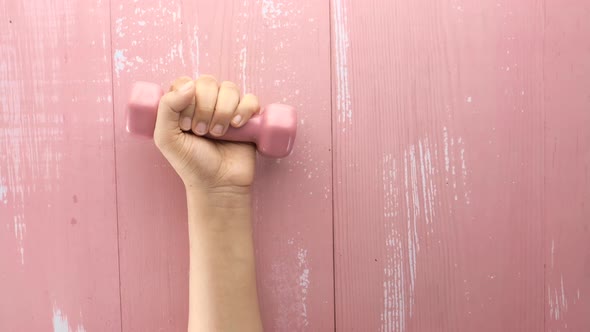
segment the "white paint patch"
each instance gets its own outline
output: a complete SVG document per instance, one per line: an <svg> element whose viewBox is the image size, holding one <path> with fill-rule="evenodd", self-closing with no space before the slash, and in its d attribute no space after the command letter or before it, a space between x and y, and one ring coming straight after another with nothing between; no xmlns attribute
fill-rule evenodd
<svg viewBox="0 0 590 332"><path fill-rule="evenodd" d="M426 223L427 224L431 223L434 219L435 213L435 205L434 200L436 193L433 178L435 171L431 163L431 149L427 137L423 143L421 139L418 142L420 156L419 157L422 185L422 200L424 211L424 215Z"/></svg>
<svg viewBox="0 0 590 332"><path fill-rule="evenodd" d="M551 268L554 268L554 263L555 247L555 243L554 239L552 239L551 244Z"/></svg>
<svg viewBox="0 0 590 332"><path fill-rule="evenodd" d="M462 137L456 137L449 135L449 130L445 127L443 127L442 132L444 149L445 175L445 182L452 185L453 195L455 201L458 201L462 190L463 202L468 206L471 202L471 189L468 180L468 169L465 145L466 144ZM460 166L461 171L459 175L457 170ZM462 184L458 187L458 180L460 180L459 184Z"/></svg>
<svg viewBox="0 0 590 332"><path fill-rule="evenodd" d="M4 202L2 203L7 204L7 199L6 201L8 189L5 185L1 185L0 183L0 202Z"/></svg>
<svg viewBox="0 0 590 332"><path fill-rule="evenodd" d="M386 154L383 158L383 178L385 227L388 233L386 241L387 252L384 273L384 279L383 286L384 290L383 299L383 308L381 316L381 331L385 332L392 331L405 331L406 307L406 300L405 277L406 273L404 265L404 253L402 245L403 238L392 225L398 216L399 204L399 189L395 184L397 180L397 168L395 159L393 159L391 154Z"/></svg>
<svg viewBox="0 0 590 332"><path fill-rule="evenodd" d="M416 220L420 217L420 203L418 197L418 190L416 169L415 150L414 146L411 144L409 151L410 160L408 164L408 152L405 150L404 157L404 162L405 166L404 170L405 180L406 202L407 216L406 215L407 227L407 236L408 256L410 276L410 281L409 298L410 302L409 309L409 316L413 317L413 309L415 293L416 267L416 259L419 248ZM410 213L410 206L412 206L412 213ZM411 189L413 195L409 195ZM408 177L408 172L411 175Z"/></svg>
<svg viewBox="0 0 590 332"><path fill-rule="evenodd" d="M122 18L118 18L115 23L115 31L118 37L124 37L125 35L125 33L123 31L123 22L124 18L120 17Z"/></svg>
<svg viewBox="0 0 590 332"><path fill-rule="evenodd" d="M551 285L548 285L548 298L550 313L550 319L557 321L561 321L565 324L564 317L568 310L568 301L565 290L564 283L563 275L561 275L560 280L560 285L552 289ZM579 298L579 292L578 294L578 300Z"/></svg>
<svg viewBox="0 0 590 332"><path fill-rule="evenodd" d="M301 296L302 310L301 314L303 318L304 327L309 325L307 311L307 301L308 289L310 284L309 277L310 272L307 261L307 250L300 248L298 254L298 258L299 268L301 269L301 273L299 277L299 284L301 292Z"/></svg>
<svg viewBox="0 0 590 332"><path fill-rule="evenodd" d="M194 77L199 77L200 54L199 41L198 26L194 26L193 29L193 35L191 47L190 46L191 61L193 72L195 73Z"/></svg>
<svg viewBox="0 0 590 332"><path fill-rule="evenodd" d="M350 92L348 74L348 54L349 42L347 26L347 11L343 0L333 0L334 15L333 20L334 22L336 66L336 75L337 79L336 86L336 104L338 112L338 121L342 123L348 122L349 124L352 120L352 113ZM346 127L342 129L345 131Z"/></svg>
<svg viewBox="0 0 590 332"><path fill-rule="evenodd" d="M78 324L75 328L70 327L67 316L58 308L54 304L53 311L53 315L52 319L53 327L53 332L86 332L85 328L82 324Z"/></svg>
<svg viewBox="0 0 590 332"><path fill-rule="evenodd" d="M286 299L278 304L277 310L277 314L274 318L274 325L288 327L292 330L302 330L309 325L308 317L307 302L310 290L311 278L312 272L309 266L308 257L308 250L298 245L296 239L290 238L286 243L294 250L293 261L285 260L277 261L271 265L271 273L270 275L272 288L269 289L277 298Z"/></svg>
<svg viewBox="0 0 590 332"><path fill-rule="evenodd" d="M59 309L54 308L53 311L53 320L52 318L54 332L69 332L69 327L68 320L66 316L62 314L61 310Z"/></svg>
<svg viewBox="0 0 590 332"><path fill-rule="evenodd" d="M42 56L32 63L30 79L28 85L21 80L12 71L20 66L15 48L8 47L0 47L0 83L0 122L4 125L0 126L0 188L0 204L10 204L11 210L1 210L0 215L7 228L14 233L16 248L15 252L21 264L25 264L25 247L27 228L26 224L29 201L36 193L48 193L59 191L61 172L61 163L63 156L57 143L63 142L64 134L63 129L64 115L50 110L61 107L61 101L55 91L47 95L47 89L38 89L45 81L57 86L63 83L53 75L46 76L48 72L52 73L60 72L60 63L46 63L46 59ZM55 49L58 41L57 33L51 38L44 38L45 33L35 28L31 42L41 50L48 49ZM27 102L21 96L29 96L26 87L37 89ZM66 32L65 39L69 38ZM46 70L49 65L51 70Z"/></svg>
<svg viewBox="0 0 590 332"><path fill-rule="evenodd" d="M14 234L18 244L18 249L20 256L21 260L21 264L24 265L24 236L26 233L26 225L24 222L24 215L20 214L19 215L15 215L13 219L14 225Z"/></svg>
<svg viewBox="0 0 590 332"><path fill-rule="evenodd" d="M446 127L443 127L443 138L444 148L445 168L445 169L448 174L450 167L449 148L448 130L447 129Z"/></svg>
<svg viewBox="0 0 590 332"><path fill-rule="evenodd" d="M272 29L279 29L296 26L298 21L297 19L292 19L293 16L302 14L302 10L297 2L286 0L262 0L261 7L261 13L263 18L266 22L266 27ZM241 16L247 19L249 15L245 14L241 14Z"/></svg>
<svg viewBox="0 0 590 332"><path fill-rule="evenodd" d="M279 17L283 12L283 8L284 4L282 3L275 3L274 1L270 0L262 0L262 15L264 19L275 19Z"/></svg>
<svg viewBox="0 0 590 332"><path fill-rule="evenodd" d="M115 71L117 76L119 79L121 71L125 69L126 65L130 65L131 64L127 59L127 58L124 54L124 50L117 49L114 53L114 58L113 56Z"/></svg>
<svg viewBox="0 0 590 332"><path fill-rule="evenodd" d="M246 77L247 55L247 50L245 46L244 48L241 49L240 54L241 73L242 85L242 92L247 94Z"/></svg>
<svg viewBox="0 0 590 332"><path fill-rule="evenodd" d="M178 44L176 46L177 52L181 60L181 63L184 67L185 65L184 53L183 46L183 42L181 39Z"/></svg>
<svg viewBox="0 0 590 332"><path fill-rule="evenodd" d="M387 235L386 242L386 252L383 288L383 306L381 316L381 331L387 332L398 331L404 331L407 327L407 321L413 317L415 304L415 291L418 272L418 263L421 246L420 239L418 232L419 227L426 230L426 236L432 234L437 215L436 210L441 205L437 203L438 190L436 185L438 146L431 144L429 138L425 137L410 145L403 153L403 158L398 162L391 153L383 155L383 195L385 230ZM447 138L445 148L449 159L448 134L445 127L443 133Z"/></svg>

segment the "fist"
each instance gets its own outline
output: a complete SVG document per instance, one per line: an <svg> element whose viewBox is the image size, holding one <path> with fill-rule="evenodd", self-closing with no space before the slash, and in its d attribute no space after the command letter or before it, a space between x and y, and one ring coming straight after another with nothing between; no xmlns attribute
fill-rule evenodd
<svg viewBox="0 0 590 332"><path fill-rule="evenodd" d="M217 137L225 134L229 126L241 127L260 109L257 97L251 94L242 95L236 84L226 81L219 84L215 78L207 74L195 80L189 77L180 77L174 81L169 91L160 99L154 135L156 145L179 175L187 188L208 192L217 191L232 191L249 189L254 179L255 149L252 144L227 142L208 139L202 136L206 134Z"/></svg>

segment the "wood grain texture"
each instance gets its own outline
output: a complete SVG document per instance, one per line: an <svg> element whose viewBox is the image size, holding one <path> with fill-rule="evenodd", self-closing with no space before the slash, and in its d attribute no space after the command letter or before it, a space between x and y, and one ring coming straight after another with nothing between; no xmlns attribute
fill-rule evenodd
<svg viewBox="0 0 590 332"><path fill-rule="evenodd" d="M92 1L8 1L0 1L0 299L0 330L9 332L32 331L120 331L114 156L113 149L113 122L108 3Z"/></svg>
<svg viewBox="0 0 590 332"><path fill-rule="evenodd" d="M334 0L332 4L334 106L334 152L336 328L345 331L539 331L543 329L544 271L542 200L543 180L543 3L539 1L412 1L402 2L380 1L359 2Z"/></svg>
<svg viewBox="0 0 590 332"><path fill-rule="evenodd" d="M590 32L590 3L582 1L565 3L558 1L547 1L546 13L544 67L546 124L545 147L545 201L544 208L546 227L545 256L546 271L545 302L546 332L590 330L590 318L588 314L590 307L590 180L590 42L588 37Z"/></svg>
<svg viewBox="0 0 590 332"><path fill-rule="evenodd" d="M139 141L124 133L124 108L131 83L137 80L149 80L167 86L170 80L181 75L211 74L222 80L236 81L244 91L258 94L262 104L282 102L297 106L300 123L294 155L280 161L259 159L254 201L256 254L259 290L265 328L270 331L328 331L333 329L333 309L330 120L330 86L328 4L311 1L264 1L250 2L220 1L147 1L136 3L112 1L113 51L115 78L116 143L120 236L122 312L123 329L129 331L179 331L186 328L188 296L188 248L184 191L180 181L150 141Z"/></svg>
<svg viewBox="0 0 590 332"><path fill-rule="evenodd" d="M185 331L188 297L188 250L185 196L179 179L151 142L128 136L124 129L125 105L131 84L138 80L154 81L167 87L173 77L206 73L237 82L247 92L258 94L262 103L285 102L299 108L300 125L294 155L279 161L259 158L254 203L258 284L266 331L585 331L590 329L590 207L590 38L590 4L583 1L500 0L328 1L259 0L255 1L14 1L0 0L0 331Z"/></svg>

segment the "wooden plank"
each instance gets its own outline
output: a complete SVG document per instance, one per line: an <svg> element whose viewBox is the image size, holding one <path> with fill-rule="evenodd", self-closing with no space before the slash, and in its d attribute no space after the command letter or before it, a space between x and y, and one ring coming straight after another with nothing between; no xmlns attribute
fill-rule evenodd
<svg viewBox="0 0 590 332"><path fill-rule="evenodd" d="M588 36L590 29L590 3L579 1L570 2L548 1L546 5L544 68L546 125L545 146L545 201L544 208L546 227L545 258L546 270L545 301L546 331L586 331L590 329L590 297L590 170L590 62L590 40Z"/></svg>
<svg viewBox="0 0 590 332"><path fill-rule="evenodd" d="M0 331L120 331L120 308L118 274L113 121L108 1L12 1L0 1L0 282Z"/></svg>
<svg viewBox="0 0 590 332"><path fill-rule="evenodd" d="M284 102L298 107L301 123L294 154L285 160L258 160L254 207L258 281L264 324L268 331L324 331L333 329L333 309L330 121L329 17L328 4L309 0L296 2L266 0L261 2L209 1L147 1L133 4L121 1L112 2L117 152L123 330L143 331L154 330L174 331L186 329L188 294L188 248L184 191L180 181L151 142L143 142L128 136L124 131L124 108L130 84L137 80L151 80L166 86L177 76L205 73L236 82L246 91L256 93L263 103Z"/></svg>
<svg viewBox="0 0 590 332"><path fill-rule="evenodd" d="M538 331L543 329L544 271L542 206L543 174L543 87L542 83L543 9L541 1L385 1L358 2L334 0L332 4L334 106L334 158L336 326L340 330L422 331Z"/></svg>

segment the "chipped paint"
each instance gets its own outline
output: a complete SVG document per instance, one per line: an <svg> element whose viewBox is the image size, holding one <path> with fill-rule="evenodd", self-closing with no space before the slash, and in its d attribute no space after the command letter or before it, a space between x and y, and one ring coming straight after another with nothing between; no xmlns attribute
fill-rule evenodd
<svg viewBox="0 0 590 332"><path fill-rule="evenodd" d="M555 241L556 240L552 239L551 244L551 256L550 254L551 262L551 268L554 268L554 264L555 250Z"/></svg>
<svg viewBox="0 0 590 332"><path fill-rule="evenodd" d="M298 254L298 264L301 271L299 278L299 284L301 292L302 311L301 314L303 317L304 326L309 326L307 311L307 300L308 290L310 283L309 276L310 272L307 261L307 249L300 248Z"/></svg>
<svg viewBox="0 0 590 332"><path fill-rule="evenodd" d="M4 202L2 203L7 204L7 198L6 200L8 189L5 185L1 185L0 183L0 202Z"/></svg>
<svg viewBox="0 0 590 332"><path fill-rule="evenodd" d="M268 19L275 19L280 16L283 12L283 8L284 4L282 3L275 3L274 1L270 0L262 0L262 14L263 18Z"/></svg>
<svg viewBox="0 0 590 332"><path fill-rule="evenodd" d="M63 81L54 75L44 76L47 71L47 67L52 66L51 73L60 72L59 64L49 63L45 56L31 64L29 69L32 76L25 80L13 68L21 68L16 49L10 46L1 45L0 50L0 82L0 120L3 124L0 128L0 168L0 203L9 207L1 213L7 228L14 234L15 258L19 260L21 265L25 264L27 221L29 217L31 200L36 193L51 193L59 191L62 181L54 181L61 179L61 162L64 156L58 145L64 140L64 114L54 109L61 110L62 96L53 88L49 90L41 87L49 83L51 87L63 85ZM35 34L36 38L30 41L41 50L57 48L58 38L41 38L42 34ZM71 37L66 33L64 37L66 40ZM27 93L34 90L34 94Z"/></svg>
<svg viewBox="0 0 590 332"><path fill-rule="evenodd" d="M54 305L53 308L53 314L52 318L53 332L86 332L85 328L82 324L78 324L78 325L72 328L69 324L68 318L62 310Z"/></svg>
<svg viewBox="0 0 590 332"><path fill-rule="evenodd" d="M241 74L242 84L241 88L244 93L247 91L246 80L246 76L247 56L247 51L246 47L245 47L241 49L240 54L240 58Z"/></svg>
<svg viewBox="0 0 590 332"><path fill-rule="evenodd" d="M565 315L567 314L569 305L564 284L564 279L563 274L560 277L560 284L552 289L551 284L547 285L548 289L548 299L549 309L550 313L549 318L554 321L559 322L566 324L565 319ZM577 295L579 301L579 289Z"/></svg>
<svg viewBox="0 0 590 332"><path fill-rule="evenodd" d="M300 245L296 238L288 238L287 245L294 251L288 250L291 252L289 261L285 260L271 264L271 275L272 283L275 287L273 291L277 297L286 300L281 302L277 308L277 313L274 319L276 326L300 330L309 325L309 318L308 299L310 295L310 289L312 278L312 273L308 257L308 249Z"/></svg>
<svg viewBox="0 0 590 332"><path fill-rule="evenodd" d="M384 270L383 295L383 310L381 316L381 331L385 332L390 331L401 331L405 330L406 302L405 276L406 274L404 263L404 253L402 245L403 238L391 224L398 215L399 205L399 190L395 183L397 180L397 168L396 161L391 154L386 154L383 159L383 174L384 208L385 226L389 229L386 244L387 249L386 262Z"/></svg>
<svg viewBox="0 0 590 332"><path fill-rule="evenodd" d="M446 127L443 127L443 137L444 149L445 169L448 174L450 167L449 149L449 146L448 131Z"/></svg>
<svg viewBox="0 0 590 332"><path fill-rule="evenodd" d="M334 15L333 17L334 27L335 53L336 63L335 67L336 77L336 105L338 112L338 121L343 123L352 121L352 113L350 92L348 74L348 57L349 41L347 25L347 8L342 0L333 0ZM346 127L343 127L344 132Z"/></svg>
<svg viewBox="0 0 590 332"><path fill-rule="evenodd" d="M443 126L442 135L443 145L433 144L428 137L420 138L406 148L398 160L391 152L383 155L382 173L383 185L384 228L387 235L385 240L386 256L384 271L382 312L381 317L381 331L402 331L406 329L409 320L414 316L416 280L419 273L419 259L421 247L421 237L432 235L437 218L437 209L442 207L437 198L439 194L436 180L440 173L445 173L447 178L455 182L462 181L449 188L455 195L460 189L465 191L465 204L469 204L468 166L466 159L467 151L463 137L453 137L447 128ZM444 160L444 171L438 173L437 162L441 166ZM418 229L425 229L425 234L419 235ZM437 159L440 154L445 159ZM492 280L496 276L491 274ZM454 170L461 168L460 172Z"/></svg>
<svg viewBox="0 0 590 332"><path fill-rule="evenodd" d="M192 41L190 46L190 50L192 69L194 73L194 78L199 77L200 69L199 71L200 59L200 44L198 31L198 27L194 25L193 30L193 36Z"/></svg>
<svg viewBox="0 0 590 332"><path fill-rule="evenodd" d="M124 53L125 50L124 50L119 49L115 50L113 58L115 70L117 78L121 77L120 76L121 71L125 69L126 65L130 65L131 64L127 59L127 58Z"/></svg>
<svg viewBox="0 0 590 332"><path fill-rule="evenodd" d="M467 205L471 204L471 188L468 177L469 173L466 153L466 142L461 136L457 137L450 135L447 127L443 127L442 131L442 135L444 150L445 174L445 181L447 184L451 184L454 201L462 201ZM460 174L458 174L458 168L460 168ZM462 200L460 196L462 190Z"/></svg>
<svg viewBox="0 0 590 332"><path fill-rule="evenodd" d="M24 240L27 229L26 230L26 225L24 221L24 215L20 214L14 216L13 220L14 224L14 235L16 240L18 244L18 251L20 255L21 264L24 265L25 261L24 260Z"/></svg>
<svg viewBox="0 0 590 332"><path fill-rule="evenodd" d="M416 262L417 251L419 251L419 247L416 223L420 213L420 207L418 199L418 190L416 174L416 164L413 144L410 148L410 163L408 163L408 151L404 151L404 179L406 198L406 207L407 213L406 217L407 225L407 231L408 261L410 274L409 305L409 316L412 317L415 294ZM409 185L409 181L408 173L410 173L410 178L411 184ZM410 189L412 192L412 200L410 200ZM410 213L410 204L412 207L412 213Z"/></svg>

